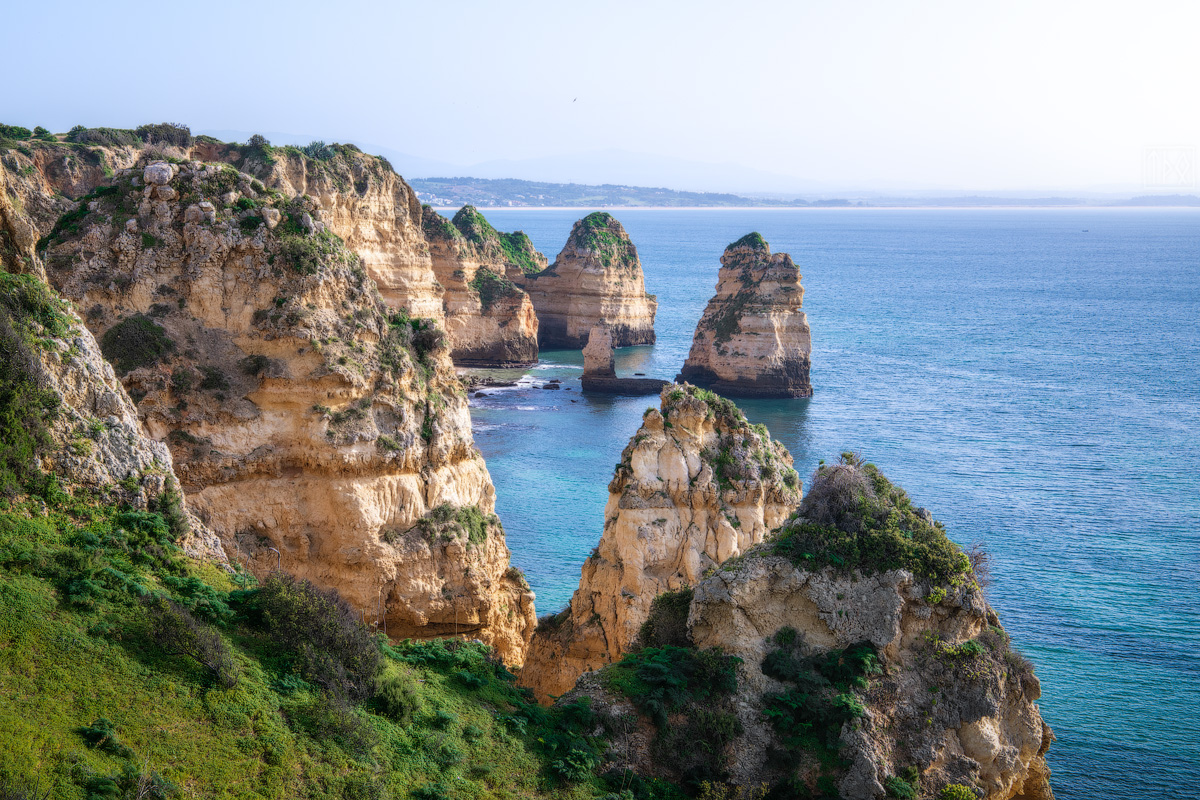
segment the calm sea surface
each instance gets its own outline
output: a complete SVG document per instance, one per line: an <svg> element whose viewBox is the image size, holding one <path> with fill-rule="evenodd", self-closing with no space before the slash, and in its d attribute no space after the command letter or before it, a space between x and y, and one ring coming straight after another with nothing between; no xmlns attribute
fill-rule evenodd
<svg viewBox="0 0 1200 800"><path fill-rule="evenodd" d="M1042 712L1059 737L1049 756L1058 798L1200 798L1200 267L1200 212L1161 210L620 210L616 212L639 249L649 291L658 295L657 345L619 351L618 371L672 379L685 359L695 325L714 287L723 246L754 229L800 265L813 340L811 400L739 402L752 422L762 422L790 449L802 477L847 448L862 453L944 522L960 544L983 541L995 560L989 596L1018 647L1036 662L1043 687ZM617 399L579 394L580 352L550 351L536 369L494 373L521 378L524 386L472 400L475 435L493 477L514 563L526 570L542 614L560 609L578 583L581 563L599 539L611 470L653 398ZM488 219L500 230L523 229L552 261L581 211L487 211ZM559 377L573 391L543 391L528 384Z"/></svg>

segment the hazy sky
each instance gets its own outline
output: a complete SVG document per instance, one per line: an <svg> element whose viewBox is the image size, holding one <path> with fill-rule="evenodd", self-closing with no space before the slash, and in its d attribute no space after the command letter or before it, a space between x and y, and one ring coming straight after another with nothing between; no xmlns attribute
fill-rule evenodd
<svg viewBox="0 0 1200 800"><path fill-rule="evenodd" d="M473 2L337 2L64 2L10 3L3 14L6 78L0 91L0 121L64 131L75 124L121 126L172 119L202 129L285 131L335 140L372 143L460 166L501 159L526 160L610 150L744 167L797 178L797 184L863 188L1033 189L1141 186L1147 147L1200 145L1200 2L733 2Z"/></svg>

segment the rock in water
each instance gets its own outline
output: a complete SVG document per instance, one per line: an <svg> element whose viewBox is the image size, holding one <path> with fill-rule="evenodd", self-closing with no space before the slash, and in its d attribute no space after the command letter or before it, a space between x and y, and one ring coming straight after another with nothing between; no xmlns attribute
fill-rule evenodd
<svg viewBox="0 0 1200 800"><path fill-rule="evenodd" d="M473 206L463 206L451 222L427 205L422 210L423 229L429 244L435 275L445 290L443 302L452 361L459 366L500 367L529 366L538 360L538 320L528 295L511 281L508 275L539 271L547 265L545 257L536 251L525 233L499 233Z"/></svg>
<svg viewBox="0 0 1200 800"><path fill-rule="evenodd" d="M872 466L851 458L816 471L801 510L771 538L699 581L690 594L657 601L644 649L583 679L559 703L587 698L603 729L618 731L609 747L610 768L682 782L721 781L751 792L766 784L774 797L834 796L855 800L889 797L979 797L988 800L1052 800L1044 754L1054 739L1036 704L1042 689L1031 664L1016 652L983 594L973 562L947 538L940 525L920 516L905 494ZM595 605L627 602L614 585L596 592ZM673 696L646 692L671 680Z"/></svg>
<svg viewBox="0 0 1200 800"><path fill-rule="evenodd" d="M585 346L591 327L603 324L612 334L614 348L655 343L654 320L658 300L645 292L644 277L636 248L619 222L608 213L596 212L575 223L565 246L551 266L537 274L513 277L530 295L539 320L539 345L543 348L581 349Z"/></svg>
<svg viewBox="0 0 1200 800"><path fill-rule="evenodd" d="M689 355L677 380L686 380L728 396L776 398L811 397L810 371L811 337L806 315L802 310L803 292L800 273L787 253L771 254L769 246L758 233L752 233L728 246L722 256L716 291L698 323Z"/></svg>
<svg viewBox="0 0 1200 800"><path fill-rule="evenodd" d="M641 396L659 394L664 387L668 385L666 381L641 377L629 378L620 378L616 376L612 337L607 328L598 324L591 329L587 346L583 349L584 361L584 369L581 381L583 391L632 396Z"/></svg>
<svg viewBox="0 0 1200 800"><path fill-rule="evenodd" d="M800 483L788 451L761 426L752 426L731 402L691 385L669 385L661 391L661 410L647 409L642 426L625 449L611 484L600 544L583 566L580 584L567 611L540 621L519 679L542 699L568 691L580 675L618 659L634 644L655 598L662 593L683 589L700 580L706 572L762 540L769 531L781 524L800 501Z"/></svg>
<svg viewBox="0 0 1200 800"><path fill-rule="evenodd" d="M71 229L59 228L47 238L46 269L52 283L82 310L152 436L170 444L178 476L191 507L221 538L227 551L260 575L277 567L336 590L394 637L469 636L493 644L508 663L520 664L534 623L532 594L518 571L511 569L489 474L472 440L467 404L437 325L387 308L359 256L323 227L318 199L265 192L243 208L218 206L204 198L254 190L254 179L223 164L179 164L170 182L179 199L147 201L163 184L137 189L128 170L86 207ZM278 210L288 222L267 228L263 206ZM139 234L122 224L136 216ZM297 224L307 213L313 225Z"/></svg>

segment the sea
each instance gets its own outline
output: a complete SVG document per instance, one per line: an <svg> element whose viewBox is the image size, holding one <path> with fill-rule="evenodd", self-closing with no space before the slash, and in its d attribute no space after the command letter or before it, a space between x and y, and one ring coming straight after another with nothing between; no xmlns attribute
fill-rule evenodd
<svg viewBox="0 0 1200 800"><path fill-rule="evenodd" d="M1040 709L1058 738L1047 756L1059 799L1200 798L1200 273L1200 211L1159 209L852 209L613 209L639 250L648 291L658 296L657 344L617 351L618 374L674 379L686 356L696 323L713 291L724 246L754 230L800 266L812 341L812 399L738 401L751 422L762 422L790 451L805 482L818 463L850 449L871 461L942 521L959 544L982 543L993 559L988 597L1018 648L1036 663L1043 690ZM547 350L533 369L490 371L519 385L471 399L475 437L491 472L513 562L527 573L541 614L562 609L577 585L582 562L599 540L612 470L653 398L618 398L580 393L581 353ZM486 210L498 230L524 230L552 262L582 210ZM567 389L553 392L538 387L556 377Z"/></svg>

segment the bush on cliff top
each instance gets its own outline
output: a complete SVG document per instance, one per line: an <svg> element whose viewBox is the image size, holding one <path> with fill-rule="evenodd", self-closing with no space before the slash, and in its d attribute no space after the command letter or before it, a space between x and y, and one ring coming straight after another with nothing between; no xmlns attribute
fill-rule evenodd
<svg viewBox="0 0 1200 800"><path fill-rule="evenodd" d="M751 232L729 245L726 249L732 249L742 247L748 247L760 250L766 250L768 246L764 238L757 232Z"/></svg>
<svg viewBox="0 0 1200 800"><path fill-rule="evenodd" d="M858 570L868 574L896 569L905 569L936 584L959 585L971 575L970 561L958 546L947 537L942 525L919 514L904 490L894 485L872 464L862 462L853 454L845 453L837 466L822 465L815 471L799 511L780 529L773 547L775 552L789 557L800 566L812 569L830 567L847 572Z"/></svg>

